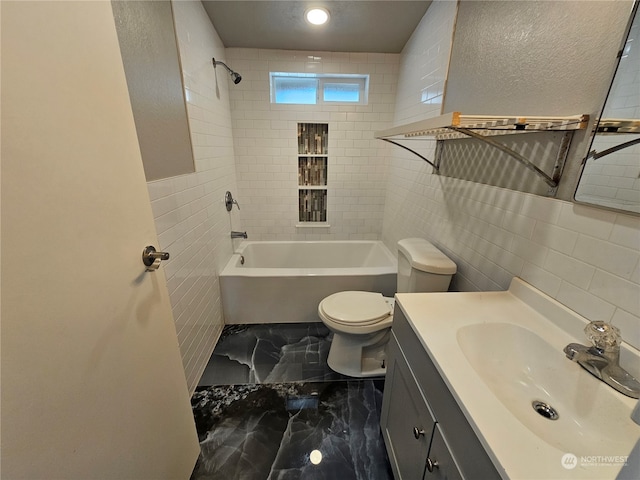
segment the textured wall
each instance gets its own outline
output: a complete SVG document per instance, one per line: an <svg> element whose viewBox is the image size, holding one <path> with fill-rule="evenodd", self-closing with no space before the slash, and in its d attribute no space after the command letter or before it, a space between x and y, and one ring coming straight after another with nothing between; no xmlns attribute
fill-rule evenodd
<svg viewBox="0 0 640 480"><path fill-rule="evenodd" d="M399 54L333 53L246 49L227 49L226 53L232 68L242 74L243 80L231 90L233 127L242 223L251 240L379 239L381 229L386 180L386 164L380 149L380 141L373 139L373 131L388 127L393 114ZM329 123L328 204L328 221L330 228L298 227L297 122ZM279 105L270 103L269 71L282 72L352 73L370 74L369 105Z"/></svg>
<svg viewBox="0 0 640 480"><path fill-rule="evenodd" d="M125 1L112 1L112 5L127 82L146 179L150 181L194 172L194 165L177 44L174 29L172 6L170 2Z"/></svg>
<svg viewBox="0 0 640 480"><path fill-rule="evenodd" d="M189 388L193 392L206 365L223 326L222 312L217 274L231 257L233 247L229 234L232 228L240 228L236 208L230 215L224 207L223 201L225 190L237 192L229 100L229 83L227 75L219 75L216 82L211 57L225 60L224 46L199 2L173 2L175 21L187 99L187 107L195 160L196 173L148 183L161 250L170 251L171 257L164 265L183 362Z"/></svg>
<svg viewBox="0 0 640 480"><path fill-rule="evenodd" d="M553 1L536 0L532 1L462 1L459 6L444 105L444 112L459 111L470 114L507 115L566 115L589 114L593 120L600 110L614 69L622 32L626 26L632 3L626 0L610 1L605 0L584 2L579 0ZM574 195L576 177L590 141L590 129L575 132L562 179L556 198L569 199ZM530 181L538 181L532 175Z"/></svg>
<svg viewBox="0 0 640 480"><path fill-rule="evenodd" d="M572 204L568 202L432 175L431 167L403 152L389 148L390 162L383 231L383 239L388 246L395 249L395 243L403 237L420 236L433 241L457 263L459 271L454 280L453 288L463 291L506 289L514 275L520 277L589 319L611 320L622 329L624 337L640 347L640 218ZM407 62L414 64L419 56L436 54L413 41L429 34L421 30L431 21L443 22L455 15L455 2L435 1L402 54L400 69L401 75L408 70ZM398 99L416 97L427 82L415 74L398 82L410 91L398 91ZM513 51L510 44L501 52L515 63L528 61L527 51ZM549 33L561 32L566 15L547 18L552 24ZM585 105L592 105L594 96L602 96L603 92L582 90ZM607 23L612 10L600 9L600 22ZM524 98L523 102L545 102L545 98ZM469 84L482 83L482 78L467 78ZM443 31L439 43L445 44L449 35ZM448 96L447 100L460 107L464 106ZM490 105L493 112L501 110L499 105ZM396 119L405 117L401 112L396 112ZM398 108L410 108L399 101ZM537 2L545 8L549 2ZM424 118L440 114L435 111ZM519 80L516 69L514 83Z"/></svg>

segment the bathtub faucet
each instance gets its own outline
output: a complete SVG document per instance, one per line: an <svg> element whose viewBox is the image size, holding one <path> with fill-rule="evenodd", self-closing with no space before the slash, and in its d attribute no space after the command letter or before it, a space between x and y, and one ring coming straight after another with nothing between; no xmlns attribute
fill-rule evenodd
<svg viewBox="0 0 640 480"><path fill-rule="evenodd" d="M248 237L248 236L245 230L245 232L231 231L231 238L233 239L238 238L242 238L247 239Z"/></svg>

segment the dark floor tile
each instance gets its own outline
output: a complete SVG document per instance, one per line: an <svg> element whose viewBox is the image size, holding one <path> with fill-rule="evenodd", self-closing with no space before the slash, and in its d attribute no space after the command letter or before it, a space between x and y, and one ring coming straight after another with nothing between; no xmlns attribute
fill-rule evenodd
<svg viewBox="0 0 640 480"><path fill-rule="evenodd" d="M192 480L253 480L322 479L387 480L392 478L379 426L379 417L383 382L370 380L334 382L248 385L199 388L193 396L192 401L202 452L192 476ZM320 455L322 460L314 465Z"/></svg>
<svg viewBox="0 0 640 480"><path fill-rule="evenodd" d="M332 371L327 364L327 360L332 334L323 323L305 323L303 324L282 324L238 325L226 326L200 381L199 386L240 384L247 383L266 383L308 381L329 381L349 378Z"/></svg>

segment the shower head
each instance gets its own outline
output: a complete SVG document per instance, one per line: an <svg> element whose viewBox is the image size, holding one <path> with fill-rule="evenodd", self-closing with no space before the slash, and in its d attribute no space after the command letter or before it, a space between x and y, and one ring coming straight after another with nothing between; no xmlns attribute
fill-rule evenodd
<svg viewBox="0 0 640 480"><path fill-rule="evenodd" d="M221 61L216 61L215 58L212 58L214 69L217 65L221 65L226 68L226 69L230 75L232 80L234 84L239 84L242 79L241 75L238 73L229 68L226 64Z"/></svg>
<svg viewBox="0 0 640 480"><path fill-rule="evenodd" d="M242 79L241 75L236 72L231 72L231 77L234 83L235 84L239 84Z"/></svg>

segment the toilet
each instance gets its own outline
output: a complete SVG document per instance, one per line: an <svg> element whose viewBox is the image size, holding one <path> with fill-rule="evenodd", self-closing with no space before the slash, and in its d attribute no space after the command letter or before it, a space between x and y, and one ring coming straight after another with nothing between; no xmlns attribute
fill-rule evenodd
<svg viewBox="0 0 640 480"><path fill-rule="evenodd" d="M386 371L386 356L385 349L390 337L390 331L393 319L394 299L375 292L355 291L343 291L328 296L319 303L318 312L322 321L333 333L328 359L328 366L336 372L353 377L367 377L384 375ZM420 292L446 292L457 265L428 241L421 238L409 238L398 241L397 293Z"/></svg>

